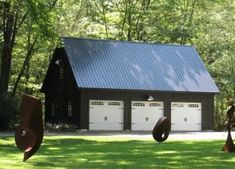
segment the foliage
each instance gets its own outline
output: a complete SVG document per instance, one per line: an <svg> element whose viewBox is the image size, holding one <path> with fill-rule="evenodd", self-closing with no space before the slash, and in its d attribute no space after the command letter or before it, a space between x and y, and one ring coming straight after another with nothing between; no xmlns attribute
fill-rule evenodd
<svg viewBox="0 0 235 169"><path fill-rule="evenodd" d="M12 137L1 137L0 141L1 147L0 155L1 155L0 163L2 164L0 168L8 167L6 168L18 169L29 168L33 169L40 168L56 169L68 168L72 169L79 168L99 169L118 168L132 169L135 168L152 169L161 168L182 169L199 168L203 169L226 168L234 168L235 156L231 153L225 153L220 149L224 146L224 141L169 141L159 144L152 140L136 140L129 138L125 138L93 136L46 136L38 152L24 164L22 161L23 153L13 146L14 142Z"/></svg>
<svg viewBox="0 0 235 169"><path fill-rule="evenodd" d="M185 44L195 46L219 88L221 93L216 96L215 113L216 128L222 127L222 119L227 108L225 98L229 96L235 98L235 29L235 1L227 0L221 0L209 1L203 0L199 1L195 0L160 0L156 1L146 0L72 0L68 1L62 0L29 0L25 1L15 0L0 1L0 19L4 18L4 12L2 4L6 3L10 4L9 13L17 18L13 25L16 37L13 41L9 80L7 93L12 95L12 97L27 93L43 98L43 96L39 91L41 86L54 49L59 43L59 38L65 36L92 38L111 39L162 43ZM5 22L0 21L0 52L3 53L4 43L4 26ZM0 68L3 62L1 54L0 64ZM1 80L1 76L0 81L5 84L7 81ZM0 69L0 77L3 71ZM0 93L2 87L0 82ZM4 96L0 95L0 100Z"/></svg>
<svg viewBox="0 0 235 169"><path fill-rule="evenodd" d="M0 104L0 131L8 129L13 129L15 128L15 124L17 120L18 108L18 104L16 99L8 96L6 100Z"/></svg>

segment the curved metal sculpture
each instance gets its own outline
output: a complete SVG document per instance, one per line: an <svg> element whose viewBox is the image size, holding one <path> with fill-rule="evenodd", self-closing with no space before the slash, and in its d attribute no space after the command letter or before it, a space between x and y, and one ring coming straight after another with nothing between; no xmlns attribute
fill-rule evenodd
<svg viewBox="0 0 235 169"><path fill-rule="evenodd" d="M228 132L227 139L224 146L222 150L226 152L235 152L235 147L232 139L231 132L232 125L235 123L234 112L235 114L235 108L234 103L233 101L229 99L227 105L230 106L231 106L229 110L227 112L226 119L225 119L227 122L227 128Z"/></svg>
<svg viewBox="0 0 235 169"><path fill-rule="evenodd" d="M27 95L23 95L20 110L20 118L19 125L16 130L15 135L15 142L18 148L19 148L24 151L24 156L23 161L25 161L33 155L39 148L41 144L43 137L43 130L42 109L42 105L40 100L31 96Z"/></svg>
<svg viewBox="0 0 235 169"><path fill-rule="evenodd" d="M171 128L171 124L169 118L165 117L161 117L156 124L152 132L153 138L158 142L163 142L168 138Z"/></svg>

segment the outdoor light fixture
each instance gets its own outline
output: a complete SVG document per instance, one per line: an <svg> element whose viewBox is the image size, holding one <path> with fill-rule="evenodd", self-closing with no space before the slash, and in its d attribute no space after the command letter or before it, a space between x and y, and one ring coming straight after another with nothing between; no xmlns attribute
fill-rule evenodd
<svg viewBox="0 0 235 169"><path fill-rule="evenodd" d="M56 66L57 65L61 65L61 60L59 59L55 61Z"/></svg>
<svg viewBox="0 0 235 169"><path fill-rule="evenodd" d="M147 99L149 101L153 101L154 99L154 97L150 95L149 95Z"/></svg>

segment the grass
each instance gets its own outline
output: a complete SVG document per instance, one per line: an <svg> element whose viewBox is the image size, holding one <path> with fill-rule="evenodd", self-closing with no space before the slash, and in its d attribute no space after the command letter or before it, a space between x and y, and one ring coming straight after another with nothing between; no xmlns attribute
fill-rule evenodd
<svg viewBox="0 0 235 169"><path fill-rule="evenodd" d="M99 137L85 136L46 136L38 152L26 162L22 162L23 154L15 145L13 137L0 137L0 169L82 169L160 169L164 168L169 169L177 168L181 169L192 168L208 169L212 168L225 169L235 168L235 153L225 153L220 149L223 147L224 141L223 140L209 141L167 141L164 143L159 144L150 139L151 140L135 140L128 138L122 138L103 136Z"/></svg>

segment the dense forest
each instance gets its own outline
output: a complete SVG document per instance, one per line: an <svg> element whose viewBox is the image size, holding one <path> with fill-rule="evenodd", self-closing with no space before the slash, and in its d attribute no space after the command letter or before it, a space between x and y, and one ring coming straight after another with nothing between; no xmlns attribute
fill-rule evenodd
<svg viewBox="0 0 235 169"><path fill-rule="evenodd" d="M215 101L215 129L219 129L223 128L223 119L226 108L226 97L235 97L235 0L127 0L19 0L0 0L0 106L0 129L7 128L15 122L11 120L16 116L18 102L22 93L26 93L39 97L43 99L40 89L55 47L60 46L60 37L68 36L90 38L96 38L135 41L169 44L185 44L194 46L198 51L204 62L219 88L221 93L216 96Z"/></svg>

